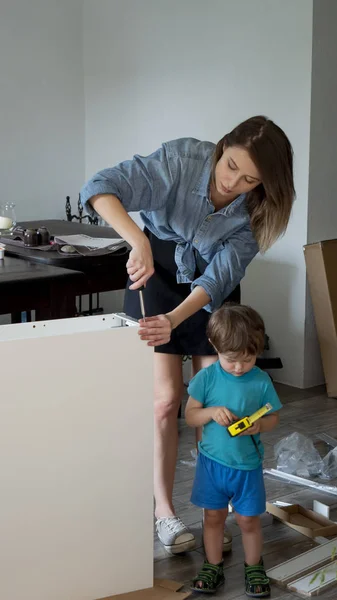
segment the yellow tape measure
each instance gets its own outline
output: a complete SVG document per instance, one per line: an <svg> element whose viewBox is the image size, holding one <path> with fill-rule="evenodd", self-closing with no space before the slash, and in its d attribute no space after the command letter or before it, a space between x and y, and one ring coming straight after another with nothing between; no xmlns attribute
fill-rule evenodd
<svg viewBox="0 0 337 600"><path fill-rule="evenodd" d="M230 435L234 437L238 435L249 428L255 422L262 417L272 409L272 404L268 403L262 407L257 411L250 416L249 417L245 417L237 421L231 425L227 428Z"/></svg>

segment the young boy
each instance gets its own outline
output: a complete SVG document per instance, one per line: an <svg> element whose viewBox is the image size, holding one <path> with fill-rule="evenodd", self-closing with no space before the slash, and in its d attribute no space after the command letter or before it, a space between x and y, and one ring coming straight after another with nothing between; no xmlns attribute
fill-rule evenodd
<svg viewBox="0 0 337 600"><path fill-rule="evenodd" d="M241 530L245 557L245 582L246 594L251 597L265 597L270 595L269 581L266 575L261 554L263 545L260 516L265 511L266 501L262 467L263 455L263 446L260 440L260 433L271 431L279 422L278 411L282 406L269 376L255 366L256 358L263 352L265 331L263 321L256 311L248 306L225 304L211 315L208 327L208 337L218 354L218 361L197 373L190 383L188 390L190 395L185 412L187 424L193 427L203 427L202 439L199 443L199 453L191 499L192 503L204 509L204 529L203 534L206 558L202 569L193 580L191 588L197 592L212 593L225 581L222 555L224 527L230 500L236 515L236 520ZM231 437L226 427L238 419L252 414L267 403L272 404L272 410L237 437Z"/></svg>

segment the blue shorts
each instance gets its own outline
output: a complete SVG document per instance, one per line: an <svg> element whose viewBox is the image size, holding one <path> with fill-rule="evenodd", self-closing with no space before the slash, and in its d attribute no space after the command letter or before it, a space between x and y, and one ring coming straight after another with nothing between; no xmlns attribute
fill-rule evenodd
<svg viewBox="0 0 337 600"><path fill-rule="evenodd" d="M244 516L257 516L265 512L266 508L266 498L262 465L253 470L240 470L227 467L199 453L197 462L195 478L192 491L191 502L197 506L211 510L218 510L227 508L230 500L235 512Z"/></svg>

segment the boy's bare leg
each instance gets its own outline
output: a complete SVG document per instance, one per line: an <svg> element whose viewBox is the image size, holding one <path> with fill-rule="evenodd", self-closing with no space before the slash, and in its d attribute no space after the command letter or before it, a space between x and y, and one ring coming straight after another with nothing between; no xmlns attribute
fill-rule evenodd
<svg viewBox="0 0 337 600"><path fill-rule="evenodd" d="M220 510L204 510L204 530L203 532L204 544L207 561L212 564L219 564L222 560L224 527L226 518L228 513L228 509L224 509Z"/></svg>
<svg viewBox="0 0 337 600"><path fill-rule="evenodd" d="M263 541L260 517L259 516L249 517L236 514L236 520L240 528L242 535L242 539L245 555L245 561L247 565L251 566L259 564L262 555Z"/></svg>

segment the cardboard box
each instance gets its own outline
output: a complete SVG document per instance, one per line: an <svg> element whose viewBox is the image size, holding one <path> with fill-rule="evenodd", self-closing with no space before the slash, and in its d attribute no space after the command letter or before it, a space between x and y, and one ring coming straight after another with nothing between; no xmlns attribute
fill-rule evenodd
<svg viewBox="0 0 337 600"><path fill-rule="evenodd" d="M329 536L337 534L337 525L325 517L311 510L305 508L300 505L296 504L291 505L281 508L271 503L267 502L267 512L297 531L302 534L310 538L314 538L320 536Z"/></svg>
<svg viewBox="0 0 337 600"><path fill-rule="evenodd" d="M154 587L147 589L115 596L111 596L100 600L184 600L191 596L191 592L187 592L179 593L179 591L183 586L184 584L169 580L164 580L154 579Z"/></svg>
<svg viewBox="0 0 337 600"><path fill-rule="evenodd" d="M317 243L308 245L304 247L304 253L310 291L314 312L326 384L328 397L337 397L337 281L337 240L328 240Z"/></svg>

